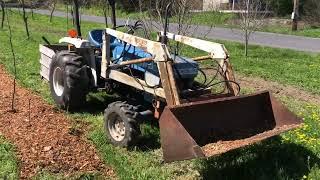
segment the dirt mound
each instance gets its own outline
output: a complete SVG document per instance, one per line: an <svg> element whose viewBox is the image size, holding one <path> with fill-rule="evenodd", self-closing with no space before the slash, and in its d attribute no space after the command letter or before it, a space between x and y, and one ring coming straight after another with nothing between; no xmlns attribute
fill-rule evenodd
<svg viewBox="0 0 320 180"><path fill-rule="evenodd" d="M29 178L33 176L42 169L48 170L53 173L61 173L65 175L69 175L78 172L100 172L106 176L115 177L112 169L105 166L99 158L93 145L86 141L84 135L71 135L70 130L72 126L71 121L66 118L62 113L55 111L53 107L46 104L42 98L17 85L16 106L16 112L10 112L11 107L12 85L13 79L5 73L4 68L0 66L0 134L4 135L9 140L17 147L18 155L20 162L20 176L22 179Z"/></svg>
<svg viewBox="0 0 320 180"><path fill-rule="evenodd" d="M292 86L283 85L276 82L267 81L263 79L259 78L247 77L237 75L237 79L240 83L241 86L246 87L254 88L256 90L269 90L273 93L280 96L287 96L295 98L308 103L320 105L320 96L315 95L311 93Z"/></svg>

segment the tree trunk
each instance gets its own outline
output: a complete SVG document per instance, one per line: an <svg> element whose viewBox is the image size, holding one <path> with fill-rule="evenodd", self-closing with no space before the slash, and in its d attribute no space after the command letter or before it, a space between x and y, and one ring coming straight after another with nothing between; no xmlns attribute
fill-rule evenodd
<svg viewBox="0 0 320 180"><path fill-rule="evenodd" d="M72 21L73 26L75 23L74 13L72 8L71 7L71 11Z"/></svg>
<svg viewBox="0 0 320 180"><path fill-rule="evenodd" d="M53 14L55 10L56 6L56 1L54 1L53 4L53 6L50 13L50 22L52 22Z"/></svg>
<svg viewBox="0 0 320 180"><path fill-rule="evenodd" d="M67 19L67 31L69 28L69 5L67 3L66 7Z"/></svg>
<svg viewBox="0 0 320 180"><path fill-rule="evenodd" d="M247 9L246 14L246 23L245 27L246 25L245 32L245 57L249 56L248 55L248 49L249 35L248 31L250 27L249 15L250 7L250 0L248 0L246 6L247 6L246 9Z"/></svg>
<svg viewBox="0 0 320 180"><path fill-rule="evenodd" d="M80 6L78 5L80 5L78 0L73 0L74 17L74 19L76 21L74 21L78 36L79 37L83 36L82 35L81 32L80 17L79 10Z"/></svg>
<svg viewBox="0 0 320 180"><path fill-rule="evenodd" d="M247 28L245 31L245 57L249 56L248 55L248 50L249 36Z"/></svg>
<svg viewBox="0 0 320 180"><path fill-rule="evenodd" d="M105 5L103 9L103 10L105 22L106 28L108 28L108 24L107 13L107 9Z"/></svg>
<svg viewBox="0 0 320 180"><path fill-rule="evenodd" d="M3 1L0 1L0 3L2 11L2 16L1 27L3 30L4 25L5 15L5 6Z"/></svg>
<svg viewBox="0 0 320 180"><path fill-rule="evenodd" d="M25 5L24 0L21 0L22 4L23 14L23 19L25 26L26 33L27 35L27 39L31 38L30 37L30 35L28 25L28 19L26 15L25 9Z"/></svg>
<svg viewBox="0 0 320 180"><path fill-rule="evenodd" d="M31 15L33 21L34 19L34 15L33 6L31 9Z"/></svg>

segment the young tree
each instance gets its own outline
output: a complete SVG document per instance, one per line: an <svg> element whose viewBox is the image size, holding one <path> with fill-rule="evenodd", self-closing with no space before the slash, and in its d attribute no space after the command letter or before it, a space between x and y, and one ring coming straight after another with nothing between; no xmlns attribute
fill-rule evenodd
<svg viewBox="0 0 320 180"><path fill-rule="evenodd" d="M243 32L245 48L245 55L247 58L248 54L248 46L251 34L258 30L259 29L263 26L265 22L265 18L268 14L268 2L264 0L238 0L238 5L240 9L240 14L239 12L240 18L240 24L239 22L240 27Z"/></svg>
<svg viewBox="0 0 320 180"><path fill-rule="evenodd" d="M0 0L0 4L2 13L1 26L2 30L4 26L5 16L5 4L3 0Z"/></svg>
<svg viewBox="0 0 320 180"><path fill-rule="evenodd" d="M108 3L105 3L107 2L103 0L98 3L103 7L103 11L105 22L106 28L108 28L108 15L110 11L109 12L109 7Z"/></svg>
<svg viewBox="0 0 320 180"><path fill-rule="evenodd" d="M151 37L151 32L158 31L164 31L166 22L165 23L166 14L170 20L174 19L175 23L170 22L167 30L177 34L184 35L192 35L192 33L197 31L194 24L196 24L194 19L192 10L195 5L196 1L186 0L139 0L139 5L138 9L140 10L140 17L143 22L145 27L147 30L147 38ZM170 49L178 55L183 47L179 42L175 44L168 45ZM168 14L166 12L167 6L169 11ZM170 4L172 5L169 8L168 5Z"/></svg>
<svg viewBox="0 0 320 180"><path fill-rule="evenodd" d="M49 21L52 22L53 14L56 8L57 0L52 0L51 2L51 6L50 19Z"/></svg>
<svg viewBox="0 0 320 180"><path fill-rule="evenodd" d="M11 110L12 112L16 112L15 105L16 88L16 80L17 74L16 61L16 57L13 44L12 38L13 38L12 34L12 30L9 17L8 13L6 13L7 15L6 17L8 29L9 29L9 42L11 50L13 60L14 74L13 89L11 105Z"/></svg>
<svg viewBox="0 0 320 180"><path fill-rule="evenodd" d="M25 1L23 0L21 0L21 2L23 13L22 17L24 22L26 32L27 36L27 39L31 38L30 37L29 29L28 24L28 18L26 14L25 7Z"/></svg>
<svg viewBox="0 0 320 180"><path fill-rule="evenodd" d="M175 19L177 23L178 27L174 29L178 31L177 33L185 35L188 33L191 33L190 29L192 24L194 23L194 17L193 19L192 9L194 5L195 2L190 0L156 0L152 1L140 0L139 7L142 15L153 22L154 26L158 29L163 29L165 24L165 21L166 9L169 3L170 4L168 16L171 19Z"/></svg>

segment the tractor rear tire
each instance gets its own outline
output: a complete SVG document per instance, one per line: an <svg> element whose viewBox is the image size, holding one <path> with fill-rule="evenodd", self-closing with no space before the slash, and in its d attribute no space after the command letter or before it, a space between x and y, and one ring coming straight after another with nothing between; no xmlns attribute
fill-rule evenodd
<svg viewBox="0 0 320 180"><path fill-rule="evenodd" d="M86 95L88 94L90 85L90 79L88 73L90 72L83 57L71 52L67 51L61 51L56 54L53 58L50 68L49 78L50 82L50 87L51 95L55 102L59 108L72 111L82 106L86 101Z"/></svg>
<svg viewBox="0 0 320 180"><path fill-rule="evenodd" d="M135 145L140 134L140 125L138 120L139 116L139 114L136 107L128 104L126 102L122 102L118 101L120 102L116 102L109 104L108 108L105 110L104 121L104 127L106 135L110 142L112 144L119 147L123 147L126 148Z"/></svg>

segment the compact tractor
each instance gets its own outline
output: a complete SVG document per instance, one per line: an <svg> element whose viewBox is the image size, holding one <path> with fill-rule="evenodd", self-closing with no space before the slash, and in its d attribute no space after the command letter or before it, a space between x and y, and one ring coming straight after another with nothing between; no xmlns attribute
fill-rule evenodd
<svg viewBox="0 0 320 180"><path fill-rule="evenodd" d="M104 127L106 136L113 145L123 147L134 146L140 134L140 123L143 118L149 114L159 121L161 145L165 162L184 160L209 157L258 142L300 126L302 121L277 100L267 91L240 96L240 87L235 78L230 61L230 57L225 47L221 44L175 34L168 32L168 17L163 31L158 33L158 40L154 41L138 36L135 32L145 30L143 22L139 21L132 25L128 24L117 26L115 14L115 0L108 0L112 10L112 18L113 28L97 29L90 31L87 39L82 38L80 25L78 0L74 0L74 18L75 30L69 30L69 36L60 39L58 44L51 44L44 38L46 45L40 45L41 61L41 76L49 81L52 97L57 105L62 109L75 111L86 104L86 97L89 92L99 90L108 93L115 92L125 100L111 103L106 108L104 114ZM199 57L185 57L176 52L170 52L168 42L173 42L186 45L202 51L207 55ZM215 76L219 75L223 79L219 81L205 79L205 83L201 83L198 76L207 72L201 68L201 64L214 64L218 67ZM213 93L213 88L216 83L223 84L225 88L220 93Z"/></svg>

